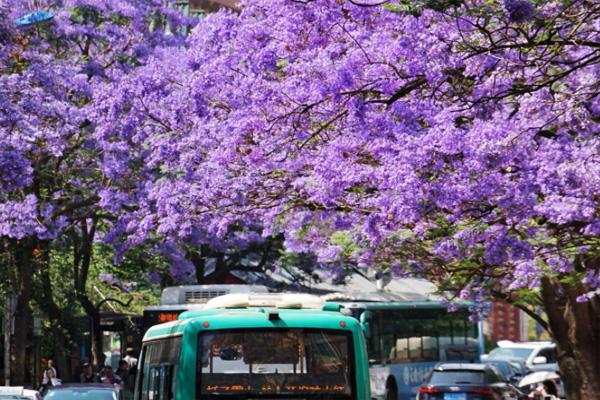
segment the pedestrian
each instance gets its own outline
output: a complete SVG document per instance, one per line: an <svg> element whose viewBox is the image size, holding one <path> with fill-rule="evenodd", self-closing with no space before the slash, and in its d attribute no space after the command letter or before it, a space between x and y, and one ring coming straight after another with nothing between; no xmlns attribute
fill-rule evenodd
<svg viewBox="0 0 600 400"><path fill-rule="evenodd" d="M40 392L45 393L49 387L55 386L60 384L60 380L58 379L58 375L52 358L48 358L46 366L43 373L42 379L42 383L40 388Z"/></svg>
<svg viewBox="0 0 600 400"><path fill-rule="evenodd" d="M124 392L132 395L134 391L134 387L135 377L132 373L127 362L123 358L119 362L119 366L115 372L115 374L119 376L123 381L122 385Z"/></svg>
<svg viewBox="0 0 600 400"><path fill-rule="evenodd" d="M122 385L123 381L120 376L117 375L113 373L112 367L108 365L107 365L103 367L103 372L101 375L101 381L102 383L106 383L118 385Z"/></svg>
<svg viewBox="0 0 600 400"><path fill-rule="evenodd" d="M547 380L543 382L545 389L549 396L551 396L554 398L558 398L559 394L558 386L556 382L552 380Z"/></svg>
<svg viewBox="0 0 600 400"><path fill-rule="evenodd" d="M124 385L128 385L127 384L129 380L129 364L123 359L122 358L119 362L118 368L115 372L115 374L119 376L122 380Z"/></svg>
<svg viewBox="0 0 600 400"><path fill-rule="evenodd" d="M130 382L131 387L135 387L135 381L137 373L137 364L138 360L137 358L133 356L135 350L131 347L127 347L129 348L126 348L126 356L122 358L127 362L129 366L128 368L130 377L131 377Z"/></svg>
<svg viewBox="0 0 600 400"><path fill-rule="evenodd" d="M100 383L100 378L98 374L94 372L92 366L89 362L85 362L83 365L83 371L80 375L79 382L82 383Z"/></svg>
<svg viewBox="0 0 600 400"><path fill-rule="evenodd" d="M138 360L133 355L134 350L132 347L128 347L126 350L126 355L123 359L129 364L129 368L130 370L136 366Z"/></svg>
<svg viewBox="0 0 600 400"><path fill-rule="evenodd" d="M535 400L543 400L556 398L549 393L548 394L547 388L545 384L540 382L535 387L528 395L529 398Z"/></svg>

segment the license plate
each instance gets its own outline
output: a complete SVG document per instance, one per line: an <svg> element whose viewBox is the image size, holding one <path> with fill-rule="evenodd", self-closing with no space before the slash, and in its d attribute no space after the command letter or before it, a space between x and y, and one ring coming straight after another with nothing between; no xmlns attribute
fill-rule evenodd
<svg viewBox="0 0 600 400"><path fill-rule="evenodd" d="M467 398L466 393L444 393L444 400L466 400Z"/></svg>

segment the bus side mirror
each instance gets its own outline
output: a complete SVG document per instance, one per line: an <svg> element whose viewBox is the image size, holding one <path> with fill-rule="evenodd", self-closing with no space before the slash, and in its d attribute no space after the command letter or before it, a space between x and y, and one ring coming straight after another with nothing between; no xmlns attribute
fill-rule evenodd
<svg viewBox="0 0 600 400"><path fill-rule="evenodd" d="M370 322L369 322L372 318L372 312L370 311L364 311L360 316L360 323L365 336L365 337L369 338L371 334L370 329Z"/></svg>

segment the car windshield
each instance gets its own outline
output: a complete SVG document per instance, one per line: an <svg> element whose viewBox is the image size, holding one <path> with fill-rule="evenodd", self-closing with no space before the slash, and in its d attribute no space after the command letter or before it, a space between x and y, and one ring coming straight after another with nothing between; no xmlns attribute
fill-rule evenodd
<svg viewBox="0 0 600 400"><path fill-rule="evenodd" d="M533 349L525 348L520 348L502 347L494 349L490 352L488 358L512 358L527 359L533 351Z"/></svg>
<svg viewBox="0 0 600 400"><path fill-rule="evenodd" d="M68 400L118 400L118 396L115 390L108 388L86 387L79 387L75 388L63 388L55 390L50 390L43 399Z"/></svg>
<svg viewBox="0 0 600 400"><path fill-rule="evenodd" d="M484 375L483 371L461 370L449 370L447 371L434 371L432 374L428 384L433 385L447 385L470 384L484 384Z"/></svg>

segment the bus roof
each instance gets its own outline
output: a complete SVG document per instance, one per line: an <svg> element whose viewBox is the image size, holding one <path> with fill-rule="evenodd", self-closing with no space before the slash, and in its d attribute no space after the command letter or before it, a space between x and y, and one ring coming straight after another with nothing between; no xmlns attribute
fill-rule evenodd
<svg viewBox="0 0 600 400"><path fill-rule="evenodd" d="M314 295L302 293L236 293L213 298L206 303L205 309L239 308L258 307L270 307L292 309L322 309L325 304L323 299Z"/></svg>
<svg viewBox="0 0 600 400"><path fill-rule="evenodd" d="M186 330L198 331L202 330L248 328L310 328L333 329L357 329L359 323L355 318L344 315L329 305L325 305L324 310L310 309L253 308L232 308L210 309L202 311L188 312L181 315L179 320L152 326L144 336L144 341L183 335Z"/></svg>
<svg viewBox="0 0 600 400"><path fill-rule="evenodd" d="M326 294L321 297L327 301L354 302L400 302L423 301L436 301L440 299L435 297L430 293L412 293L400 292L378 291L346 291L344 292L337 292Z"/></svg>
<svg viewBox="0 0 600 400"><path fill-rule="evenodd" d="M336 303L345 307L350 308L379 309L447 309L449 305L445 302L439 301L389 301L385 302L379 301L372 302L366 301L340 301ZM473 302L464 302L464 301L457 304L458 307L463 308L468 307L473 305Z"/></svg>
<svg viewBox="0 0 600 400"><path fill-rule="evenodd" d="M186 320L178 320L155 325L149 328L144 335L143 341L151 339L158 339L164 337L180 336L183 334L185 326L192 320L190 319Z"/></svg>

